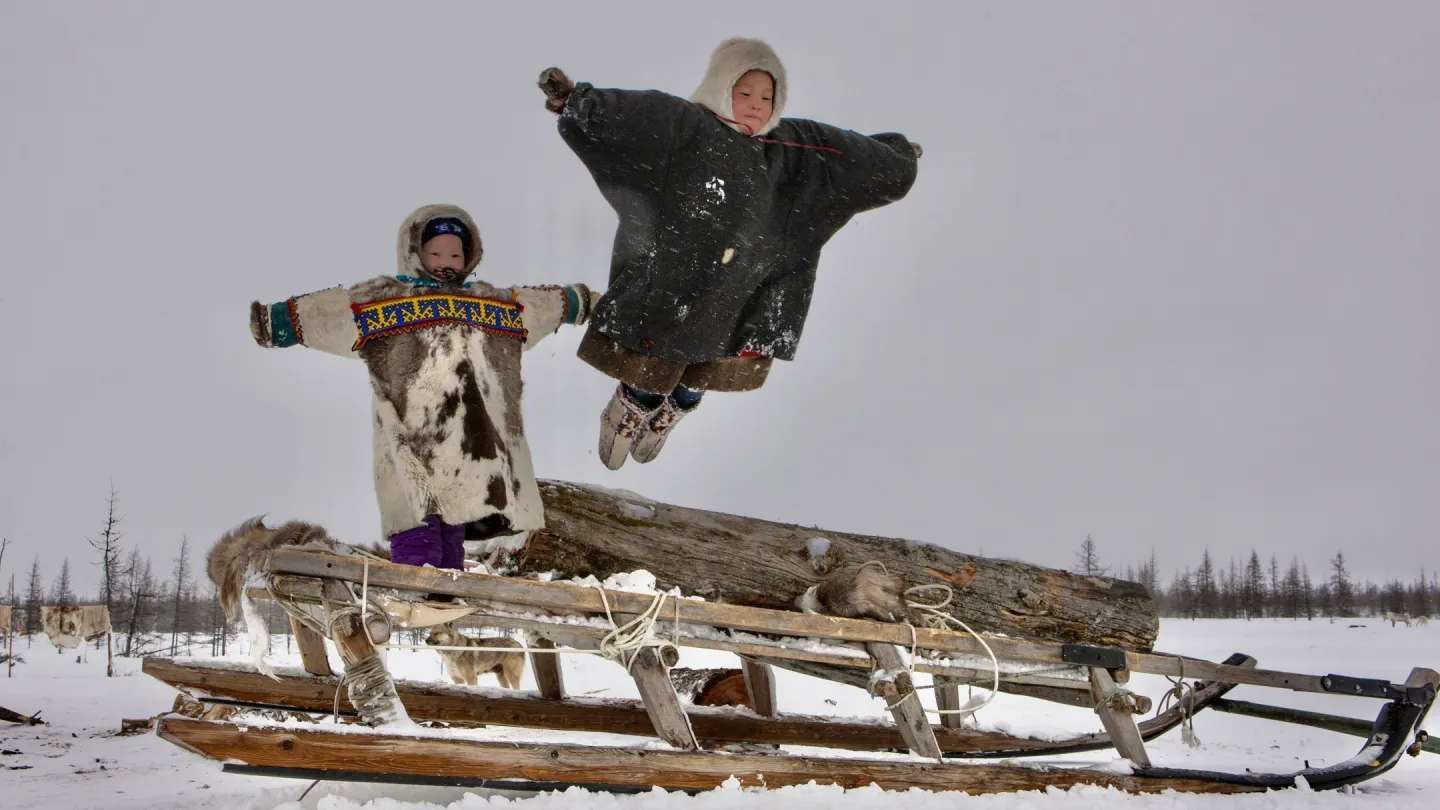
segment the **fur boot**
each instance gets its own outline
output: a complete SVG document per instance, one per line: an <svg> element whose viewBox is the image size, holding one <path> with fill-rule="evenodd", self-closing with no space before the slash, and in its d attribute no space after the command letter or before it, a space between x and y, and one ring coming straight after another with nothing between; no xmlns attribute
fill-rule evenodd
<svg viewBox="0 0 1440 810"><path fill-rule="evenodd" d="M617 470L623 466L634 442L644 434L651 419L661 409L648 410L627 396L622 383L617 388L602 414L598 447L600 458L608 469Z"/></svg>
<svg viewBox="0 0 1440 810"><path fill-rule="evenodd" d="M698 407L698 403L689 408L681 408L672 397L667 396L658 410L650 419L645 432L635 439L630 450L630 455L638 463L648 463L658 457L668 437L680 420Z"/></svg>

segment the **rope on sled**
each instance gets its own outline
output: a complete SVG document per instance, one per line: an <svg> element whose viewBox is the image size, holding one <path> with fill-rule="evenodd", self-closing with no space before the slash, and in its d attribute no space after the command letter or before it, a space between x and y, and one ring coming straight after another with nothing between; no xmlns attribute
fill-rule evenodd
<svg viewBox="0 0 1440 810"><path fill-rule="evenodd" d="M657 593L651 604L643 613L624 625L617 626L610 608L603 585L596 584L611 628L610 632L599 641L599 650L590 650L567 648L535 648L526 646L526 652L548 654L584 654L599 655L622 665L630 672L642 649L655 648L658 656L664 648L677 649L680 641L678 602L674 609L674 621L673 642L656 635L655 627L667 597L666 593ZM370 555L362 551L362 576L361 591L358 598L361 626L367 628L366 619L370 602L368 598L368 575ZM373 643L374 647L388 649L413 649L447 651L475 651L475 647L421 644Z"/></svg>
<svg viewBox="0 0 1440 810"><path fill-rule="evenodd" d="M601 640L599 654L624 666L629 672L643 649L654 648L658 657L665 648L677 649L679 642L679 623L678 602L675 608L674 643L655 635L655 624L659 617L667 595L659 592L644 613L622 626L616 626L603 586L597 585L608 620L614 629Z"/></svg>
<svg viewBox="0 0 1440 810"><path fill-rule="evenodd" d="M953 590L949 585L941 583L931 583L909 587L905 592L905 605L920 614L920 624L928 629L952 630L957 627L967 633L979 643L991 659L993 680L990 694L977 704L972 697L965 706L957 709L929 709L919 702L918 689L935 689L934 684L919 686L913 685L914 674L913 664L918 652L918 638L913 624L907 619L905 623L911 634L910 660L903 670L910 674L912 682L912 691L893 704L887 704L887 709L893 709L905 700L914 697L923 710L928 713L942 715L950 714L973 715L990 703L999 692L1000 672L998 658L983 637L959 619L943 610L950 605L953 599ZM916 601L915 596L929 590L941 590L944 595L940 601L931 603ZM859 567L875 565L888 574L883 562L871 559ZM884 676L890 673L878 672L872 675L872 682L879 676Z"/></svg>
<svg viewBox="0 0 1440 810"><path fill-rule="evenodd" d="M1194 732L1193 724L1195 688L1193 684L1187 684L1184 680L1184 659L1176 657L1179 667L1179 678L1173 678L1167 675L1166 679L1172 684L1172 688L1163 695L1156 708L1157 716L1165 711L1168 704L1173 701L1181 713L1181 733L1182 741L1193 750L1201 747L1201 742Z"/></svg>

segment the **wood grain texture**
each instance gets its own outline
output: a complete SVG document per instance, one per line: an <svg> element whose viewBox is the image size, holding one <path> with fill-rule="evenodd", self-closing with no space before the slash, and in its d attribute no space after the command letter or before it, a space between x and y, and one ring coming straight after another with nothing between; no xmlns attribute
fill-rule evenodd
<svg viewBox="0 0 1440 810"><path fill-rule="evenodd" d="M1255 787L1181 779L1135 777L1089 770L1034 766L902 762L743 754L494 742L256 727L166 717L157 722L157 736L214 760L245 763L254 766L477 779L513 779L633 787L657 786L672 789L713 789L733 776L745 787L778 787L810 783L856 788L874 784L886 790L964 791L971 794L998 793L1080 785L1110 786L1128 792L1240 793L1257 791Z"/></svg>
<svg viewBox="0 0 1440 810"><path fill-rule="evenodd" d="M852 642L881 642L909 648L913 643L923 650L984 655L980 642L968 634L899 624L691 600L669 600L659 617L662 623L679 622L786 636L813 637ZM369 565L370 585L427 593L444 593L498 603L604 615L604 608L598 590L583 586L471 573L460 573L371 561ZM1174 655L1124 651L1127 667L1136 672L1272 687L1309 692L1328 693L1320 676L1238 667ZM281 548L271 553L274 572L361 582L365 566L356 558ZM1000 659L1063 665L1062 644L985 635L985 641ZM635 614L644 613L653 601L652 595L611 591L607 595L612 610Z"/></svg>
<svg viewBox="0 0 1440 810"><path fill-rule="evenodd" d="M653 725L641 702L631 699L576 698L551 701L526 693L497 690L476 690L461 686L403 681L396 681L396 689L413 720L655 736ZM774 717L759 717L743 713L692 708L686 713L698 740L722 743L750 742L870 751L902 750L909 747L897 728L891 723L864 723L810 715L781 713ZM215 700L328 714L332 708L337 679L287 675L277 682L252 670L210 667L195 663L153 658L144 660L143 672L201 701ZM1110 745L1107 735L1098 732L1058 742L1009 736L998 732L937 728L933 731L943 753L960 756L1017 755ZM1172 730L1182 718L1174 707L1139 725L1143 737L1148 740ZM1192 708L1197 712L1233 687L1223 684L1205 684L1196 693Z"/></svg>
<svg viewBox="0 0 1440 810"><path fill-rule="evenodd" d="M533 533L524 547L508 559L519 574L559 571L566 577L592 575L601 578L642 568L654 574L661 589L675 587L713 602L789 610L798 596L830 574L876 559L911 585L945 583L954 589L955 598L946 611L982 632L1000 633L1017 638L1116 646L1148 652L1158 633L1158 613L1153 600L1140 584L1103 577L1087 577L1012 560L982 557L910 540L844 533L629 498L619 494L558 481L540 482L547 528ZM818 556L811 553L812 538L828 540L828 550Z"/></svg>

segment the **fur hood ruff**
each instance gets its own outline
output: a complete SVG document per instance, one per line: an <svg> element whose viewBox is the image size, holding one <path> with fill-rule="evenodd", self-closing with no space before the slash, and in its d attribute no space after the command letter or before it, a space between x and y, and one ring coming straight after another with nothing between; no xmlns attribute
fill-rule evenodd
<svg viewBox="0 0 1440 810"><path fill-rule="evenodd" d="M437 217L451 217L459 219L469 229L472 241L464 270L465 278L472 274L483 257L483 247L478 227L468 212L457 206L445 204L433 204L420 207L410 214L400 228L397 243L399 274L429 279L429 275L424 269L421 257L421 239L426 223Z"/></svg>
<svg viewBox="0 0 1440 810"><path fill-rule="evenodd" d="M752 69L770 73L775 85L771 118L754 136L762 136L773 130L780 122L788 95L788 82L783 64L772 48L762 40L738 37L725 40L713 51L705 77L691 96L690 101L705 107L725 119L734 120L732 96L734 86L743 75ZM732 128L743 132L737 124L729 124Z"/></svg>

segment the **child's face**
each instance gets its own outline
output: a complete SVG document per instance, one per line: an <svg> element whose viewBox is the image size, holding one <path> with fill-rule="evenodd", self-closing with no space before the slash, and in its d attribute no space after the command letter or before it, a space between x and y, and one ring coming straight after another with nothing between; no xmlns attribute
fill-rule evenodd
<svg viewBox="0 0 1440 810"><path fill-rule="evenodd" d="M460 277L465 266L462 240L454 234L442 233L425 242L422 247L421 254L422 263L427 272L434 278L441 281L453 281Z"/></svg>
<svg viewBox="0 0 1440 810"><path fill-rule="evenodd" d="M736 121L747 129L747 133L752 135L763 127L770 119L773 108L774 86L773 79L766 71L752 70L745 74L737 81L732 90L732 110Z"/></svg>

